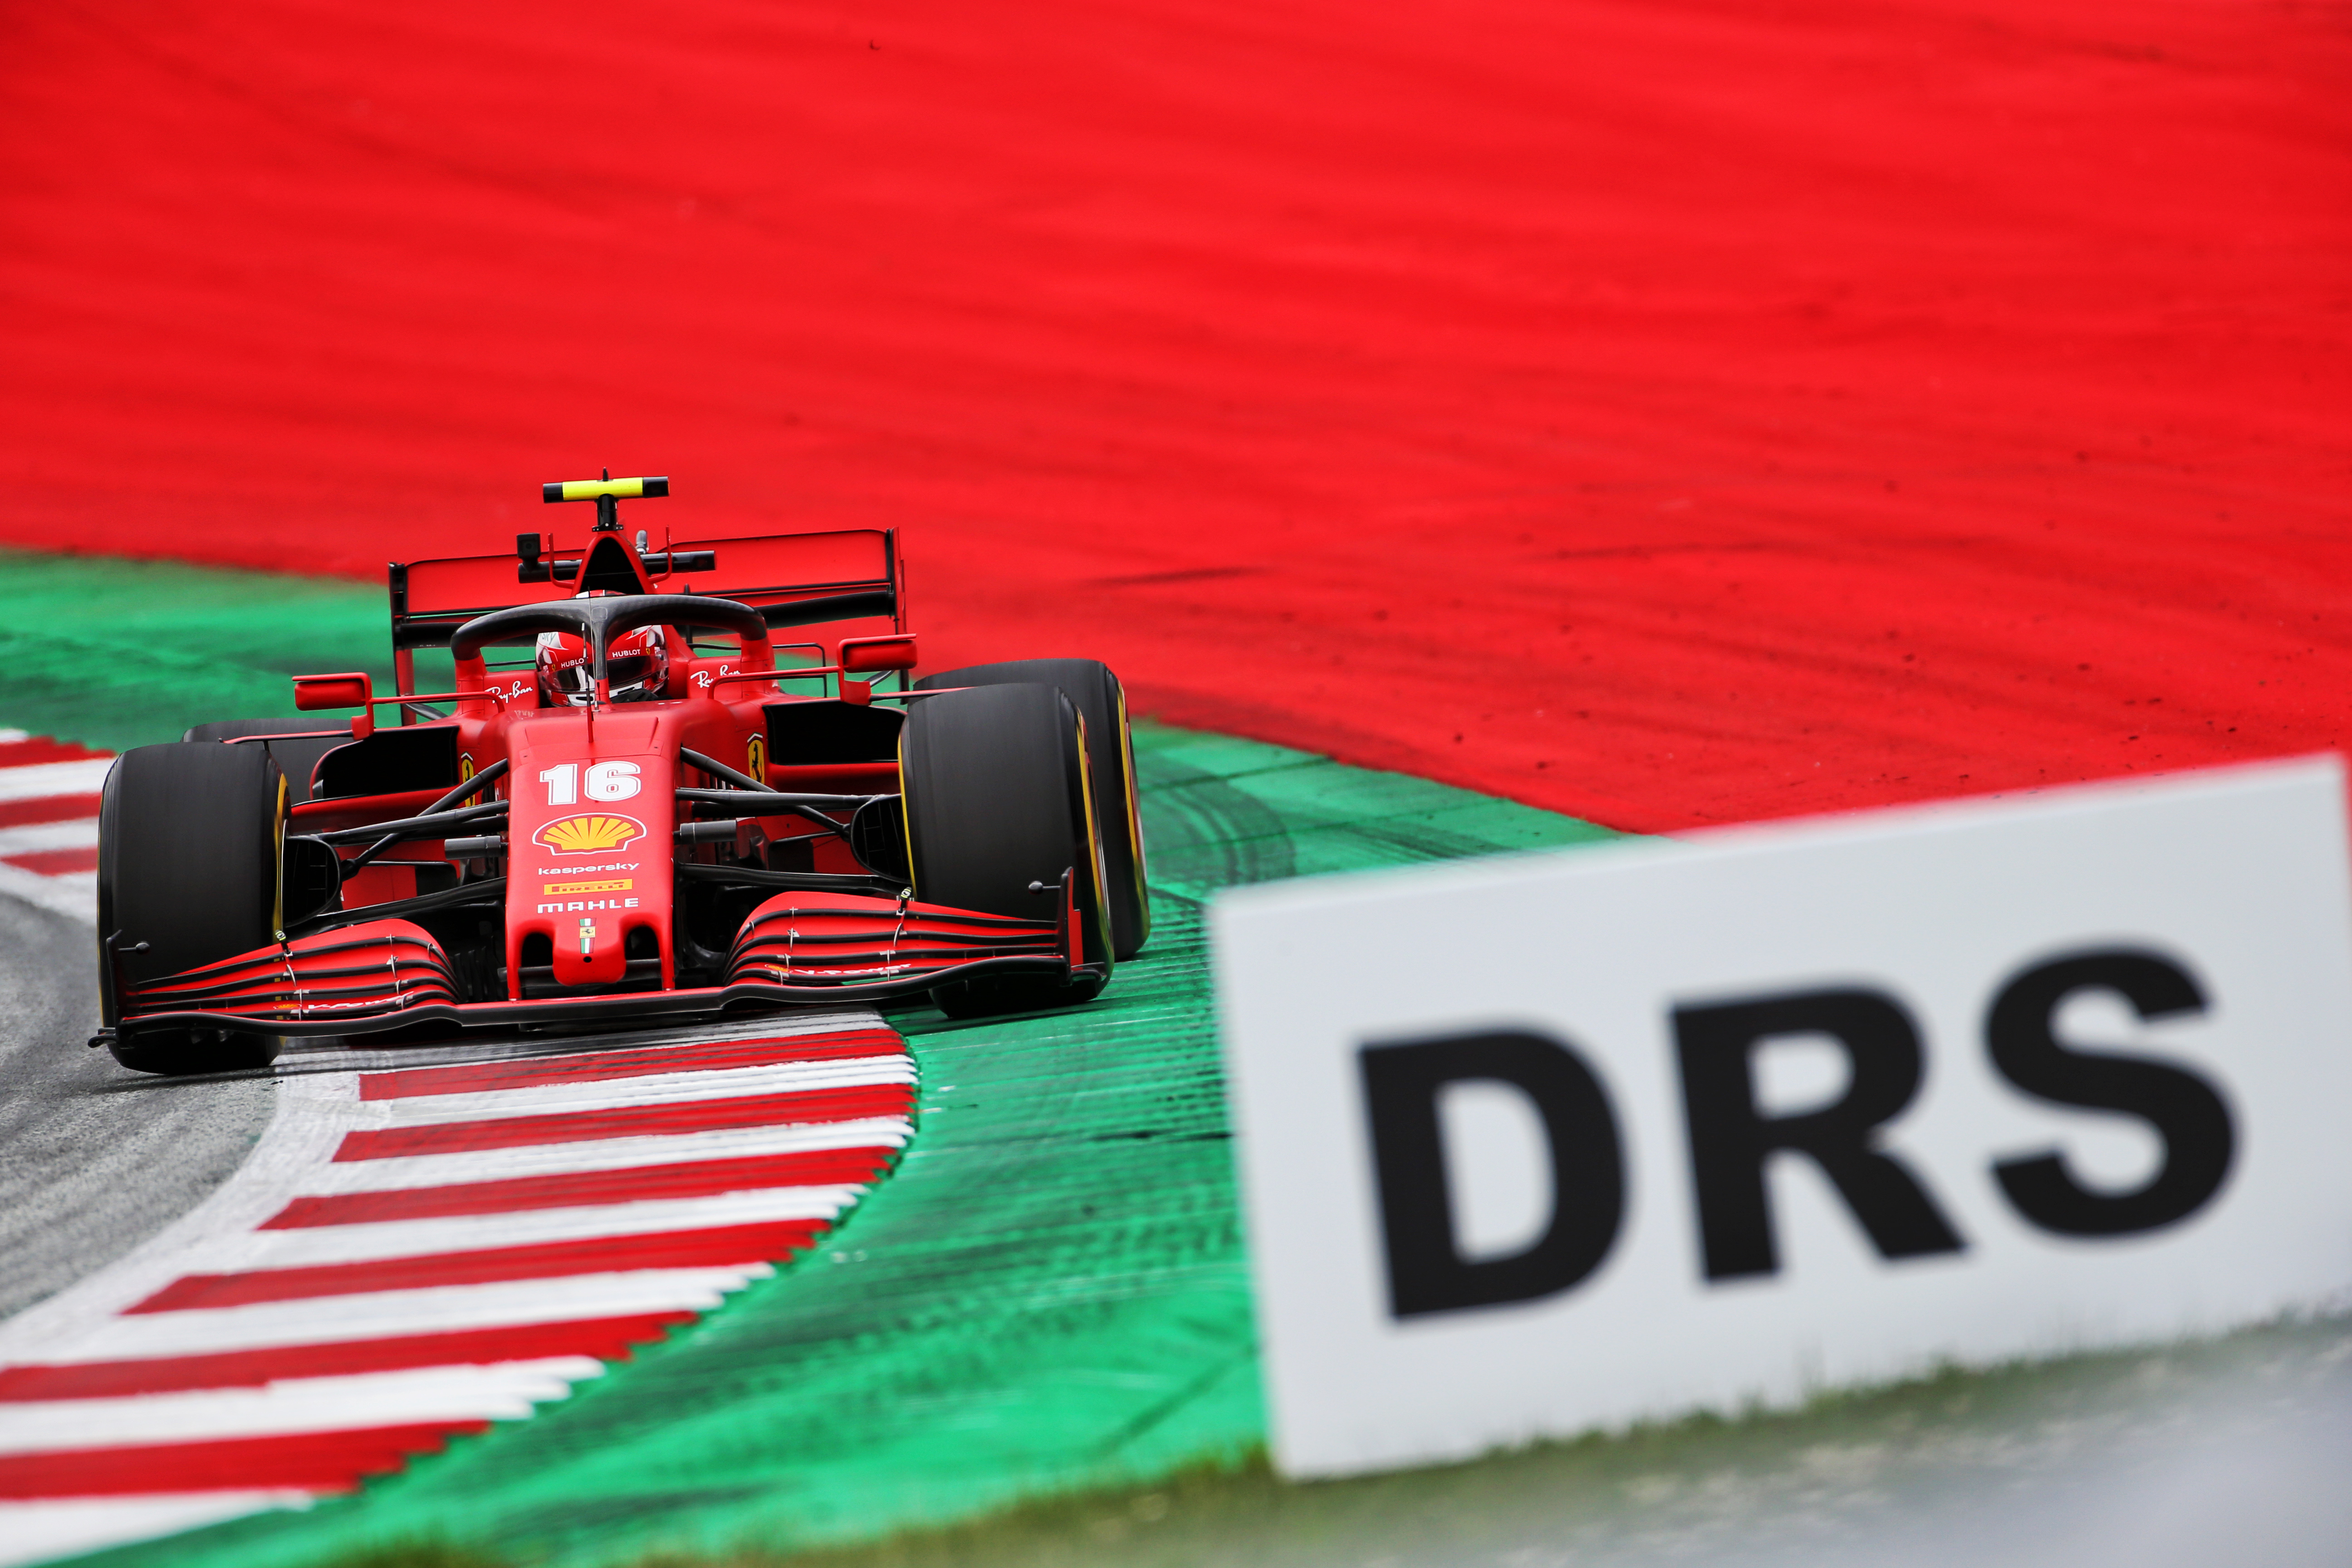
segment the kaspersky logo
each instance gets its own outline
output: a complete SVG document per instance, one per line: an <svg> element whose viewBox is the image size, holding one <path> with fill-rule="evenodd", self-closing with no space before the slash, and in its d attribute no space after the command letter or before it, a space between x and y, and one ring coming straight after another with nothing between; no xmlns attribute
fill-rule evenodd
<svg viewBox="0 0 2352 1568"><path fill-rule="evenodd" d="M533 837L535 841L560 855L576 855L614 851L646 835L644 824L630 816L608 814L585 814L562 818L545 825Z"/></svg>

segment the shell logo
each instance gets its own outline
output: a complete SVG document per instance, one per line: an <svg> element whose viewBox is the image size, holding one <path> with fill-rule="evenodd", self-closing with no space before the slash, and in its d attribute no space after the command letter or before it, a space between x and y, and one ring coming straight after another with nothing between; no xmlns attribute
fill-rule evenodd
<svg viewBox="0 0 2352 1568"><path fill-rule="evenodd" d="M533 836L534 841L561 855L595 853L614 850L646 835L644 825L633 817L616 815L592 814L568 816L546 825Z"/></svg>

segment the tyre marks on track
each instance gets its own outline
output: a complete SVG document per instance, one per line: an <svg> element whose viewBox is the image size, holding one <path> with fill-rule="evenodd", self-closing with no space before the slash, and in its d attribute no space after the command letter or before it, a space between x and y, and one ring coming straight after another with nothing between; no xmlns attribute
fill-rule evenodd
<svg viewBox="0 0 2352 1568"><path fill-rule="evenodd" d="M180 1221L110 1267L0 1326L0 1562L23 1563L142 1539L342 1491L495 1421L517 1420L815 1243L889 1166L910 1134L916 1069L901 1038L860 1010L640 1036L509 1046L488 1061L481 1047L305 1048L280 1058L276 1116L239 1173Z"/></svg>
<svg viewBox="0 0 2352 1568"><path fill-rule="evenodd" d="M24 731L0 729L0 889L47 909L88 921L94 919L100 794L113 754L27 734Z"/></svg>

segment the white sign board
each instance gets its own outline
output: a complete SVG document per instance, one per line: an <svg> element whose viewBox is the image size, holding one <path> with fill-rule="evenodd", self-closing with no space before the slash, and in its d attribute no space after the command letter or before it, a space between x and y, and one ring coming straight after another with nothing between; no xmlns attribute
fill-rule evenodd
<svg viewBox="0 0 2352 1568"><path fill-rule="evenodd" d="M1942 1361L1969 1363L2208 1331L2342 1299L2352 1285L2352 926L2342 767L2332 758L1502 859L1240 889L1219 898L1210 919L1278 1466L1301 1477L1464 1457L1497 1445L1917 1373Z"/></svg>

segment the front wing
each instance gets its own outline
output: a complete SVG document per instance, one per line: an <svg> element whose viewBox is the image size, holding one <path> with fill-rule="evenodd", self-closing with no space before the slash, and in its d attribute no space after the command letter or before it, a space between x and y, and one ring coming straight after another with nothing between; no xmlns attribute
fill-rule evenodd
<svg viewBox="0 0 2352 1568"><path fill-rule="evenodd" d="M202 1026L290 1037L352 1035L434 1023L470 1027L628 1019L673 1019L714 1014L737 1005L829 1004L884 1000L982 975L1028 973L1074 980L1097 971L1086 952L1072 878L1065 876L1055 919L1024 921L902 900L829 892L787 892L759 906L740 929L721 985L607 990L594 994L468 1002L445 952L422 926L389 918L296 938L124 990L118 1037Z"/></svg>

